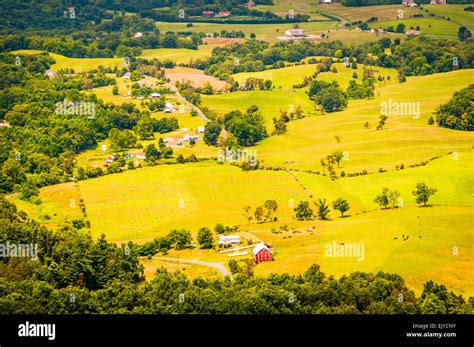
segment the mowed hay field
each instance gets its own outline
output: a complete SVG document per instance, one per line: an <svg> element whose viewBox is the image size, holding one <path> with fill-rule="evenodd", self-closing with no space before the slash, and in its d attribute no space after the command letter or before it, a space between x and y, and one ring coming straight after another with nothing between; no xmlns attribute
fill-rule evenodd
<svg viewBox="0 0 474 347"><path fill-rule="evenodd" d="M71 58L55 53L49 53L50 56L55 59L56 63L51 66L51 69L57 71L61 69L73 69L77 72L84 72L94 70L101 66L105 68L112 68L116 67L121 68L125 66L125 57L101 58ZM205 58L211 56L212 49L219 45L215 44L209 45L201 45L198 50L179 48L174 49L168 48L144 49L140 58L149 59L155 58L161 60L173 60L176 64L183 63L187 63L193 60ZM37 54L43 52L39 50L18 50L10 52L13 54Z"/></svg>
<svg viewBox="0 0 474 347"><path fill-rule="evenodd" d="M211 226L220 221L229 225L240 224L246 221L241 212L244 206L262 204L265 200L275 198L284 204L291 198L298 200L306 196L303 190L290 174L283 172L256 171L250 174L232 166L201 163L177 165L164 165L111 175L92 180L82 181L73 187L64 187L68 189L78 189L80 197L85 201L93 235L98 236L104 232L112 241L133 240L146 241L166 234L173 228L188 228L194 231L203 226ZM288 209L284 212L287 218L291 217L292 210Z"/></svg>
<svg viewBox="0 0 474 347"><path fill-rule="evenodd" d="M175 85L176 82L188 81L195 87L204 87L208 83L216 90L220 90L225 89L225 87L229 85L224 81L219 80L215 77L209 75L205 75L203 70L193 68L183 67L177 67L170 69L165 69L166 75L172 85Z"/></svg>
<svg viewBox="0 0 474 347"><path fill-rule="evenodd" d="M311 117L288 123L288 132L283 135L269 137L256 146L259 160L263 160L266 166L281 166L306 170L323 171L319 160L337 150L347 153L348 160L342 162L340 171L347 173L365 171L374 172L382 168L386 170L394 170L396 165L405 165L416 164L436 156L447 155L450 151L462 152L472 148L474 137L472 133L430 126L426 123L438 105L447 102L454 92L472 83L474 76L474 70L463 70L454 72L418 77L409 77L406 83L389 84L375 89L375 98L370 100L351 100L347 109L341 112ZM390 102L410 102L419 103L420 114L418 119L415 114L389 114L384 130L375 130L383 103ZM369 122L371 129L364 129L365 122ZM334 136L339 136L339 143Z"/></svg>
<svg viewBox="0 0 474 347"><path fill-rule="evenodd" d="M424 5L423 7L431 13L435 14L437 16L441 16L447 18L449 18L452 22L467 26L471 28L471 31L474 26L474 13L470 11L464 11L464 8L473 5L459 5L447 4L442 6L432 5Z"/></svg>
<svg viewBox="0 0 474 347"><path fill-rule="evenodd" d="M456 38L457 32L460 25L455 23L440 19L436 18L405 18L407 19L402 19L390 21L380 22L372 26L383 28L385 29L391 25L394 29L400 22L406 25L405 31L409 30L411 27L415 28L419 25L422 34L451 37Z"/></svg>
<svg viewBox="0 0 474 347"><path fill-rule="evenodd" d="M244 83L246 79L253 77L256 78L272 80L273 84L276 89L293 89L293 85L297 84L302 82L304 77L312 76L316 72L317 64L306 64L304 65L298 65L277 69L271 69L258 72L245 72L232 75L233 78L240 83ZM347 88L352 77L354 71L360 75L362 72L362 65L357 71L350 68L345 68L344 63L335 63L331 65L336 68L338 72L337 73L327 72L320 73L316 79L329 82L336 80L343 89ZM385 77L389 75L393 84L396 79L397 74L396 70L380 67L376 67L375 76L381 75ZM386 85L388 81L382 82L376 81L376 86ZM314 57L317 59L322 59L319 57Z"/></svg>
<svg viewBox="0 0 474 347"><path fill-rule="evenodd" d="M253 105L257 105L262 113L266 122L268 131L271 133L273 126L272 119L279 116L279 110L287 111L291 108L301 107L307 117L317 114L316 108L314 102L310 100L306 92L307 88L297 89L293 89L293 85L297 84L302 82L305 76L312 76L316 70L316 65L310 64L298 65L284 68L251 73L241 73L232 75L233 78L240 83L244 82L248 78L252 77L272 80L275 89L268 91L243 91L213 95L201 95L203 104L219 114L223 115L233 110L237 109L244 111ZM363 70L360 66L358 70L343 67L343 63L335 63L338 73L326 72L318 74L318 80L323 80L329 82L336 80L340 84L341 88L346 89L354 71L361 75ZM376 77L379 74L385 77L390 76L392 81L375 82L377 87L395 83L396 77L396 71L391 69L381 68L377 68Z"/></svg>
<svg viewBox="0 0 474 347"><path fill-rule="evenodd" d="M174 272L178 271L186 275L190 279L200 278L213 279L217 279L223 277L217 271L210 267L192 264L184 263L178 263L166 260L163 260L156 258L149 259L145 258L141 258L141 262L144 267L144 274L147 281L151 281L153 279L156 272L158 268L164 268L170 272Z"/></svg>
<svg viewBox="0 0 474 347"><path fill-rule="evenodd" d="M275 262L259 264L256 268L256 275L268 275L275 272L298 274L303 272L312 264L319 264L325 273L338 276L357 271L377 272L382 271L400 274L411 288L420 294L424 283L430 280L447 285L450 290L466 296L474 296L474 267L473 263L474 243L472 221L473 207L453 207L437 206L428 208L412 207L384 211L378 210L346 218L338 218L331 221L317 221L295 224L289 230L277 235L268 231L268 227L260 226L253 232L259 237L272 244L275 254ZM325 247L334 243L364 245L364 257L331 257L325 254ZM315 226L314 232L307 232L308 226ZM457 247L458 253L453 252L453 247ZM404 242L403 235L408 237Z"/></svg>
<svg viewBox="0 0 474 347"><path fill-rule="evenodd" d="M211 56L212 50L215 47L220 45L212 44L214 45L200 45L198 50L189 49L183 48L167 48L145 49L140 56L141 58L150 59L155 58L161 60L171 60L177 64L188 63L192 60L203 59Z"/></svg>
<svg viewBox="0 0 474 347"><path fill-rule="evenodd" d="M254 242L263 241L272 244L275 255L275 262L260 264L256 267L256 275L267 275L273 272L301 273L312 263L318 263L326 273L338 276L353 271L388 271L398 273L404 277L409 285L419 291L425 281L432 279L445 284L458 293L473 295L472 276L474 272L472 261L474 238L472 223L473 165L473 152L463 152L457 161L447 158L436 160L423 167L407 169L395 172L340 179L333 181L326 177L302 172L270 171L243 172L233 166L208 163L157 166L80 182L42 188L43 209L74 212L68 199L58 198L73 196L84 199L93 237L105 233L110 240L120 242L131 240L141 243L157 236L161 236L175 228L188 228L196 238L197 229L203 226L212 227L218 222L228 225L241 224L242 236L253 235ZM302 200L311 202L320 197L332 201L339 197L347 198L351 206L348 217L340 218L338 213L331 211L331 221L316 221L298 222L292 219L291 200L295 204ZM277 212L278 222L246 225L242 207L249 205L254 209L267 199L276 199L279 205ZM365 253L362 261L355 258L331 258L324 255L325 245L334 242L364 244ZM372 199L385 187L399 190L404 201L402 208L384 211L377 208ZM431 199L429 207L417 207L410 192L420 180L439 189ZM211 250L196 249L169 253L182 258L227 263L228 258ZM275 234L271 230L286 223L290 230ZM452 252L454 246L460 251L456 257ZM409 236L408 240L403 240L402 235ZM313 231L307 231L310 226L314 227Z"/></svg>

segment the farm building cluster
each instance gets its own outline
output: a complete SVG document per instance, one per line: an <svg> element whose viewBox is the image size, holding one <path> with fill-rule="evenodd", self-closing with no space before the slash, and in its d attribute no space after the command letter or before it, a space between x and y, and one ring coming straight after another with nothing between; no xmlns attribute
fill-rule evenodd
<svg viewBox="0 0 474 347"><path fill-rule="evenodd" d="M164 143L165 143L167 147L182 147L186 142L190 143L201 140L200 136L199 135L195 134L186 134L181 137L168 137L164 139ZM198 126L197 131L198 134L200 134L204 133L205 127L203 126ZM185 128L181 128L181 132L187 133L189 129Z"/></svg>
<svg viewBox="0 0 474 347"><path fill-rule="evenodd" d="M144 152L141 152L137 153L126 153L125 156L126 160L135 159L146 159L146 155ZM117 159L117 156L115 155L111 155L105 159L104 167L109 167L111 163Z"/></svg>
<svg viewBox="0 0 474 347"><path fill-rule="evenodd" d="M273 261L273 254L271 250L270 251L271 246L266 244L262 242L254 245L235 247L240 245L241 241L240 239L240 235L220 235L218 242L219 247L224 248L220 253L228 253L227 256L230 257L244 256L249 253L246 249L252 248L252 258L256 264L269 261Z"/></svg>

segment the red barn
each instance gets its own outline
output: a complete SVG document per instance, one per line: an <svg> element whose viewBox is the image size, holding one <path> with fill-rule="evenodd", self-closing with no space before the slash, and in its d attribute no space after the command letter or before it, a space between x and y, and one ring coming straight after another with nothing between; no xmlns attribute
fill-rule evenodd
<svg viewBox="0 0 474 347"><path fill-rule="evenodd" d="M258 263L266 261L271 261L273 260L273 256L271 251L270 250L266 245L262 243L263 244L259 244L254 247L252 252L255 263Z"/></svg>

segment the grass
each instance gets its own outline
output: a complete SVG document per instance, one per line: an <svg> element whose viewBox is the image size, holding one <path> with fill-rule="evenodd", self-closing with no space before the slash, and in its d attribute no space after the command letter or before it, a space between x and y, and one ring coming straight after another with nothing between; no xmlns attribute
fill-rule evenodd
<svg viewBox="0 0 474 347"><path fill-rule="evenodd" d="M410 18L404 19L390 21L380 22L377 23L377 27L381 27L386 29L387 27L392 26L394 29L399 23L403 23L406 27L405 30L409 30L410 27L417 28L415 27L419 26L423 34L439 36L447 36L456 37L459 25L455 23L440 19L436 18Z"/></svg>
<svg viewBox="0 0 474 347"><path fill-rule="evenodd" d="M302 82L304 76L311 76L315 71L315 65L306 64L278 69L252 73L240 73L232 76L241 83L250 77L265 79L271 79L275 87L273 91L245 91L208 96L204 95L202 97L203 104L216 112L220 115L224 115L232 110L237 109L244 111L249 107L253 105L257 105L263 114L269 131L273 130L272 121L273 117L278 117L280 110L288 110L291 106L296 107L300 106L306 115L313 115L317 113L314 104L305 93L305 89L293 89L292 85ZM361 67L357 70L344 67L342 63L334 63L339 73L326 72L318 75L318 79L330 82L334 80L338 81L342 89L347 88L349 82L352 78L352 74L355 70L360 76L362 74ZM384 68L378 68L376 75L391 76L391 80L395 82L396 76L396 71ZM389 85L394 82L377 82L377 86ZM313 123L317 120L313 119L312 121L309 120L305 121Z"/></svg>
<svg viewBox="0 0 474 347"><path fill-rule="evenodd" d="M438 105L447 101L454 92L468 85L472 81L474 70L464 70L448 73L418 77L412 77L404 84L390 84L376 89L374 100L351 100L346 111L289 122L287 134L268 138L256 146L260 158L266 165L309 170L322 170L319 160L337 150L348 152L349 160L344 162L342 168L346 173L367 170L372 173L380 168L392 170L399 164L408 165L418 163L436 156L445 155L452 151L462 152L470 149L473 141L473 133L457 131L427 125L428 119ZM386 127L383 131L376 130L382 103L390 101L420 102L420 115L417 120L411 115L389 115ZM364 122L370 122L371 129L363 129ZM420 94L420 90L429 90L429 93ZM335 135L340 136L340 142L336 141Z"/></svg>
<svg viewBox="0 0 474 347"><path fill-rule="evenodd" d="M474 27L474 13L469 11L464 11L464 8L471 5L459 5L447 4L442 6L432 5L424 5L423 7L431 13L435 14L437 16L448 18L453 22L458 24L467 26L471 28L471 31Z"/></svg>
<svg viewBox="0 0 474 347"><path fill-rule="evenodd" d="M310 115L315 114L315 107L303 90L300 89L291 91L285 90L263 91L242 91L211 96L202 96L203 104L219 114L223 115L233 110L237 109L244 111L253 105L257 105L262 113L269 132L273 129L272 121L273 117L279 117L280 110L287 111L293 106L295 108L300 106L306 115Z"/></svg>
<svg viewBox="0 0 474 347"><path fill-rule="evenodd" d="M269 79L273 81L273 85L278 89L288 90L293 89L293 85L297 84L302 82L305 76L312 76L316 71L316 65L312 64L301 65L291 66L279 69L274 69L257 72L245 72L232 75L233 78L240 83L245 82L246 79L251 77L263 79ZM318 80L323 80L329 82L336 79L342 88L346 89L352 79L352 74L354 71L361 75L361 68L356 70L345 68L343 63L336 63L331 66L337 67L337 73L328 72L320 73L318 76ZM388 76L390 75L392 81L394 81L397 75L396 70L378 67L376 75ZM377 82L377 85L382 85L382 82Z"/></svg>
<svg viewBox="0 0 474 347"><path fill-rule="evenodd" d="M55 59L56 63L51 66L51 69L56 71L60 69L73 69L78 72L83 72L97 69L100 66L113 68L116 67L122 68L125 62L125 58L118 57L110 58L71 58L61 55L53 53L48 54ZM201 59L210 56L212 49L217 45L201 45L198 50L194 50L181 48L173 49L166 48L148 49L143 50L141 58L149 59L156 58L160 60L164 60L168 59L172 60L177 64L189 62L191 60ZM38 50L20 50L16 51L12 51L11 54L37 54L43 52Z"/></svg>
<svg viewBox="0 0 474 347"><path fill-rule="evenodd" d="M472 211L472 166L474 155L465 151L457 162L446 158L431 162L428 166L389 173L331 181L326 177L304 173L294 173L302 185L289 173L269 171L243 172L236 168L208 163L160 166L103 177L74 184L70 183L41 189L44 209L67 211L68 198L59 203L56 194L66 197L79 196L84 199L92 227L91 232L95 237L104 232L110 240L121 242L127 240L139 242L167 233L171 228L189 228L195 237L198 228L221 222L227 225L242 224L242 235L247 238L272 244L276 262L259 264L256 269L256 275L267 275L273 272L300 273L313 263L318 263L326 273L338 276L351 271L390 271L402 275L410 286L420 291L424 282L431 279L445 284L457 293L472 295L474 269L472 265L473 237L471 221ZM312 200L319 196L332 201L341 195L351 203L350 217L340 218L338 213L331 212L332 220L300 222L293 220L289 201ZM278 200L278 222L246 225L242 212L242 206L249 205L254 208L270 198ZM324 255L324 246L333 242L365 244L365 256L363 262L352 258L329 258ZM372 200L384 185L399 190L404 201L404 208L392 210L378 210ZM432 206L424 208L415 206L411 193L415 183L421 180L439 189L431 200ZM228 258L211 250L196 249L179 252L172 251L169 256L227 263ZM270 230L284 224L289 225L289 230L275 235ZM147 270L149 274L159 265L151 260ZM180 197L186 201L184 209L180 210L178 204ZM451 249L458 246L460 256L453 256ZM403 241L402 235L409 235L409 240ZM311 232L307 230L310 225L316 228Z"/></svg>
<svg viewBox="0 0 474 347"><path fill-rule="evenodd" d="M186 275L190 279L202 278L211 279L217 279L222 277L217 271L212 268L200 265L181 263L177 264L169 261L162 260L155 258L149 259L145 258L141 258L141 262L144 267L144 274L147 281L151 281L156 273L157 269L161 268L165 268L168 272L174 272L179 271Z"/></svg>
<svg viewBox="0 0 474 347"><path fill-rule="evenodd" d="M359 271L375 272L382 271L400 274L405 280L408 286L420 294L423 284L430 280L447 285L450 290L468 296L474 294L473 278L474 270L472 259L474 241L470 220L472 216L472 207L443 207L438 206L431 208L422 208L414 207L383 211L379 210L347 218L338 218L329 222L313 221L295 225L287 232L276 235L261 227L253 233L272 244L275 254L275 262L258 264L255 274L265 276L273 272L285 272L295 274L303 272L313 263L319 264L324 272L338 277L350 272ZM325 246L334 242L339 243L364 245L364 259L360 261L352 257L325 257ZM315 226L315 233L305 231L310 224ZM452 251L454 246L458 247L459 255L455 256ZM408 240L404 241L402 235L409 236ZM292 233L296 229L301 233Z"/></svg>
<svg viewBox="0 0 474 347"><path fill-rule="evenodd" d="M142 53L141 58L150 59L155 58L160 60L164 60L168 59L171 60L177 64L190 62L192 60L202 59L211 56L212 49L217 45L201 45L198 50L187 49L183 48L167 48L145 49Z"/></svg>
<svg viewBox="0 0 474 347"><path fill-rule="evenodd" d="M405 18L415 14L424 13L418 8L412 8L399 5L384 5L374 6L352 7L346 7L339 4L333 4L331 5L318 5L317 8L322 11L327 12L340 17L346 20L350 23L358 21L366 21L373 17L377 17L378 21L383 21L396 19L398 15L398 10L403 10Z"/></svg>
<svg viewBox="0 0 474 347"><path fill-rule="evenodd" d="M257 39L272 42L278 42L277 37L284 35L285 30L292 28L292 23L264 24L257 24L253 25L243 24L227 24L205 23L193 23L193 27L188 28L185 23L173 23L157 22L158 29L162 32L172 31L177 32L182 31L212 33L216 32L220 33L222 30L233 31L231 30L244 32L247 38L248 38L251 33L255 34ZM336 28L338 22L332 21L326 22L317 22L299 23L300 27L304 29L309 34L318 34L323 31Z"/></svg>
<svg viewBox="0 0 474 347"><path fill-rule="evenodd" d="M61 55L54 53L49 53L50 56L56 60L55 64L51 65L51 69L56 71L60 69L73 69L77 72L83 72L97 69L100 66L113 68L116 67L122 67L125 61L124 58L71 58ZM11 54L37 54L43 52L39 50L20 50L16 51L12 51Z"/></svg>
<svg viewBox="0 0 474 347"><path fill-rule="evenodd" d="M166 73L166 78L169 79L171 84L175 85L176 82L187 81L191 82L192 85L196 87L204 87L208 83L216 90L225 89L228 84L224 81L219 80L215 77L209 75L205 75L203 70L185 67L177 67L170 69L165 69Z"/></svg>
<svg viewBox="0 0 474 347"><path fill-rule="evenodd" d="M345 111L321 116L303 89L293 90L292 86L314 71L314 65L302 65L257 73L233 75L236 80L243 81L248 77L271 78L276 86L276 90L227 93L202 97L203 103L221 115L233 109L244 110L254 104L260 107L270 132L273 118L291 105L302 107L308 117L288 123L288 134L267 138L252 149L265 166L281 166L292 171L261 170L246 172L228 164L220 165L210 160L190 164L162 165L134 170L90 180L45 187L40 190L41 206L22 201L16 196L9 197L19 208L44 225L55 228L82 216L78 200L84 200L93 238L105 233L109 240L119 243L130 240L141 243L166 234L173 228L188 228L196 238L198 228L217 224L240 225L242 238L273 244L275 262L259 264L255 270L257 276L273 273L301 273L314 263L320 264L324 272L337 276L356 271L382 271L399 273L419 294L425 281L432 280L444 284L458 294L474 295L474 231L472 226L473 166L473 134L430 126L426 122L438 105L447 101L454 92L473 82L474 69L419 77L409 77L405 84L396 83L395 70L381 69L379 74L391 76L391 82L378 83L372 100L352 100ZM312 200L320 197L332 202L339 197L347 199L352 207L346 218L340 218L336 211L330 213L331 221L294 221L290 201ZM334 180L302 170L322 171L320 159L336 150L347 152L349 160L343 160L337 172L358 172L365 169L373 174ZM420 102L420 118L409 115L389 115L385 130L376 131L381 103L389 100ZM148 280L159 266L182 271L192 278L202 276L212 278L219 276L214 270L196 265L172 263L157 259L142 259ZM278 201L277 222L247 225L242 208L249 205L254 210L268 199L274 199ZM325 246L334 242L364 244L364 259L327 257L324 253ZM391 210L380 210L373 201L384 186L401 192L404 207ZM169 256L225 263L229 258L212 250L170 251ZM411 193L416 183L421 181L439 189L430 201L431 206L423 208L417 206ZM112 151L101 152L101 145L78 156L78 165L100 165ZM336 63L338 73L321 73L317 79L329 81L336 79L345 89L354 71ZM188 155L194 153L200 157L216 157L219 149L208 147L199 140L194 148L175 149L175 154ZM178 118L181 127L195 129L204 122L186 112L170 114ZM107 102L128 102L132 99L112 95L110 86L93 90ZM170 134L156 135L154 140L142 141L143 145L157 142L159 137L178 136L183 133L179 130ZM120 95L127 91L127 82L118 78ZM407 166L436 157L425 166L411 168ZM276 234L270 230L288 224L289 230ZM158 112L151 116L158 118L170 115ZM453 160L452 151L459 152L458 160ZM404 164L405 169L396 171L394 166ZM457 246L460 254L455 256L451 250ZM372 124L370 129L363 129L364 122ZM382 167L389 172L376 173ZM362 71L360 66L357 72L360 80ZM410 237L403 241L402 235Z"/></svg>

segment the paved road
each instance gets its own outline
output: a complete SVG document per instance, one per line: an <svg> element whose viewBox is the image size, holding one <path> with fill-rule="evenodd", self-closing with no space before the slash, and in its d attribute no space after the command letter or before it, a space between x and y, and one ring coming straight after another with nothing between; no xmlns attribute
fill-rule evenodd
<svg viewBox="0 0 474 347"><path fill-rule="evenodd" d="M178 99L185 104L197 112L200 117L207 123L210 122L210 121L200 109L196 106L188 101L180 94L178 89L170 83L167 83L166 86L172 90L175 94Z"/></svg>
<svg viewBox="0 0 474 347"><path fill-rule="evenodd" d="M216 270L222 274L224 276L229 276L231 280L233 279L228 270L220 263L215 263L207 262L196 260L177 258L167 257L154 257L154 259L163 260L173 262L189 263L192 264L205 266L210 267Z"/></svg>

